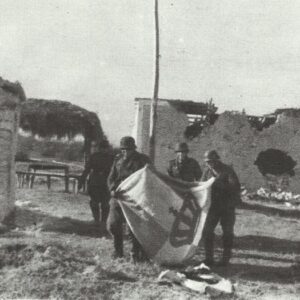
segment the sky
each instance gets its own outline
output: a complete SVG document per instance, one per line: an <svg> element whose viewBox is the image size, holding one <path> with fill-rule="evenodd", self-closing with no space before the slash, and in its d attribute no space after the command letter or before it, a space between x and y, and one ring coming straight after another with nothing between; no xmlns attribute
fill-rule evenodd
<svg viewBox="0 0 300 300"><path fill-rule="evenodd" d="M131 134L134 118L134 97L152 97L154 81L154 0L1 0L0 37L0 76L8 80L21 82L28 98L36 98L65 100L98 113L103 129L112 143L117 144L121 136ZM300 107L300 0L159 0L160 28L160 79L159 98L190 100L204 102L212 98L220 112L227 110L245 110L249 114L259 115L272 112L279 107Z"/></svg>

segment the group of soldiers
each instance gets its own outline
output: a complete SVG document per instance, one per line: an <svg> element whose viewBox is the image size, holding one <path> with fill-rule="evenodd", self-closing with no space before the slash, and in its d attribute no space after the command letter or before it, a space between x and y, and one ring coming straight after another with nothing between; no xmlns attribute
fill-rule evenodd
<svg viewBox="0 0 300 300"><path fill-rule="evenodd" d="M211 266L215 264L214 259L214 232L217 225L220 221L223 233L223 257L217 264L223 266L229 265L233 244L235 216L235 209L240 200L240 184L237 175L231 166L224 164L221 160L219 155L215 150L207 151L204 156L205 168L202 173L201 168L196 160L188 156L189 149L187 143L178 143L175 148L176 158L170 161L168 166L167 173L172 177L189 182L207 181L214 176L215 180L212 186L211 197L211 204L204 227L203 236L205 252L205 264ZM92 142L91 155L84 169L79 185L79 190L88 176L88 193L90 197L90 206L96 225L101 223L106 224L108 232L113 236L114 246L114 250L113 257L118 258L123 257L123 226L125 219L118 201L117 187L124 180L132 174L146 165L151 163L150 159L145 155L136 151L135 139L129 136L125 136L120 141L120 147L121 153L115 157L109 152L109 145L105 140L100 143ZM129 236L132 245L131 252L131 257L134 262L148 261L146 253L129 228Z"/></svg>

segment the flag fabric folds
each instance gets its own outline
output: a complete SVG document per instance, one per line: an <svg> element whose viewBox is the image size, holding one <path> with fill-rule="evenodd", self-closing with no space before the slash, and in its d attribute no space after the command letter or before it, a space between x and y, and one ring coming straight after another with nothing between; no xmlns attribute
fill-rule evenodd
<svg viewBox="0 0 300 300"><path fill-rule="evenodd" d="M192 257L195 253L201 238L203 229L210 204L210 191L214 178L206 182L196 183L190 183L174 179L166 175L159 173L147 164L144 168L134 173L120 184L117 191L120 194L119 203L129 226L132 231L145 250L148 256L159 264L170 265L180 264Z"/></svg>

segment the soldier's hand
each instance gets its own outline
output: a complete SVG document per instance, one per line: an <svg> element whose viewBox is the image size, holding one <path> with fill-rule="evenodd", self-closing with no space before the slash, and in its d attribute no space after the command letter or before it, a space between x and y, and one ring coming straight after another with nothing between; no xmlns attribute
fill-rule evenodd
<svg viewBox="0 0 300 300"><path fill-rule="evenodd" d="M122 194L122 192L118 191L111 191L111 197L117 198L121 198Z"/></svg>

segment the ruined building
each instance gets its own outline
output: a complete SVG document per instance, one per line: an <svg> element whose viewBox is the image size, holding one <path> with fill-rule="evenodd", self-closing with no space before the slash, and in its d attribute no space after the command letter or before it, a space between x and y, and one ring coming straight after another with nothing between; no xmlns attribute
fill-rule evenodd
<svg viewBox="0 0 300 300"><path fill-rule="evenodd" d="M217 150L224 162L232 165L238 174L242 183L248 190L253 191L263 186L284 189L300 193L300 172L299 168L300 160L300 114L298 110L278 110L274 114L262 117L248 116L244 113L232 112L225 112L219 115L215 113L217 109L212 103L198 103L191 101L169 100L159 99L157 110L158 114L156 142L156 158L155 165L159 171L166 172L168 161L174 157L174 147L177 142L184 141L188 143L190 150L190 156L194 157L203 167L203 155L206 150L213 149ZM138 150L148 154L148 143L151 99L137 98L135 101L136 107L134 134L137 142ZM268 171L273 169L277 170L277 172ZM291 168L282 169L282 166Z"/></svg>
<svg viewBox="0 0 300 300"><path fill-rule="evenodd" d="M17 142L17 134L20 111L20 103L25 100L25 94L19 83L11 83L5 80L0 77L0 145L1 149L0 154L0 223L13 210L15 198L15 157Z"/></svg>

